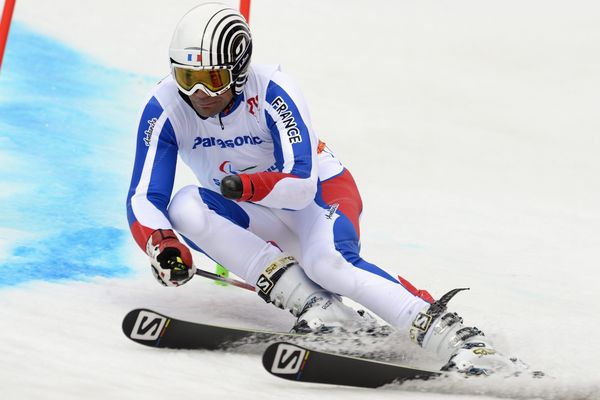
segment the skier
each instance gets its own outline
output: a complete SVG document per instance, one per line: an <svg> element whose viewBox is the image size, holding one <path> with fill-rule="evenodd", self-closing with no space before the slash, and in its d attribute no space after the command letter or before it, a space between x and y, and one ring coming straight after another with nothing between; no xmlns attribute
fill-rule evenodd
<svg viewBox="0 0 600 400"><path fill-rule="evenodd" d="M138 131L136 157L127 203L128 221L135 240L148 255L154 277L164 286L179 286L189 281L195 274L190 248L205 254L255 286L260 297L280 308L288 310L297 318L292 330L296 332L320 331L338 327L353 329L368 323L368 319L343 303L340 296L344 296L366 307L400 331L405 332L422 348L438 356L446 369L475 374L503 371L511 373L519 368L513 361L497 352L479 329L464 325L458 314L447 311L446 303L460 290L453 290L435 302L427 291L415 289L409 282L362 258L359 254L361 199L353 177L314 131L304 99L294 82L275 65L251 65L252 39L247 23L237 11L216 2L194 7L177 24L169 49L171 73L154 88L142 113ZM183 187L171 198L178 155L192 169L200 184Z"/></svg>

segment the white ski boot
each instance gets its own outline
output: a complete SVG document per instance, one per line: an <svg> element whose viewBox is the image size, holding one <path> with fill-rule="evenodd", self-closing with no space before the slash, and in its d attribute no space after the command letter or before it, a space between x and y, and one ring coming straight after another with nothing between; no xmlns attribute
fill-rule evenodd
<svg viewBox="0 0 600 400"><path fill-rule="evenodd" d="M279 258L270 263L258 279L256 285L260 297L280 308L289 310L297 319L291 331L297 333L319 332L324 333L339 329L349 331L354 331L371 327L375 320L367 313L356 311L343 303L340 296L329 292L308 278L304 271L293 256L282 254Z"/></svg>
<svg viewBox="0 0 600 400"><path fill-rule="evenodd" d="M447 303L454 295L463 290L469 290L463 288L450 291L435 302L427 309L419 313L413 322L409 333L412 340L429 352L437 355L440 360L447 361L441 370L450 371L455 371L469 376L474 375L488 375L496 373L508 376L517 375L528 370L528 366L517 359L504 356L494 348L488 340L484 338L484 333L475 327L464 326L462 318L455 313L447 312Z"/></svg>
<svg viewBox="0 0 600 400"><path fill-rule="evenodd" d="M474 338L474 340L465 342L450 358L446 365L442 366L442 370L449 371L454 371L468 375L489 375L493 373L508 376L517 376L529 370L528 366L517 358L510 358L503 355L497 351L486 341ZM534 372L534 375L539 374L539 372Z"/></svg>

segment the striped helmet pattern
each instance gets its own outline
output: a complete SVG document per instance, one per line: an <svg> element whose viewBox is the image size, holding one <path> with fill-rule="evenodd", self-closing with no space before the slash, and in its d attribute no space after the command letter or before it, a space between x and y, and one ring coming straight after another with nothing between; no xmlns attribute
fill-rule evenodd
<svg viewBox="0 0 600 400"><path fill-rule="evenodd" d="M252 52L252 41L249 27L242 15L236 10L219 3L207 3L195 7L186 14L179 23L175 31L169 50L171 61L180 64L195 66L220 66L227 65L233 67L232 73L234 84L234 93L240 94L246 81Z"/></svg>

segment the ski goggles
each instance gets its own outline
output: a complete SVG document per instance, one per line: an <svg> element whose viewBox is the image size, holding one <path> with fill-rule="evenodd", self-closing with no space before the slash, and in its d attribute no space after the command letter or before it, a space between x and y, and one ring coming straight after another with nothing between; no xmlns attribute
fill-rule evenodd
<svg viewBox="0 0 600 400"><path fill-rule="evenodd" d="M232 83L232 66L212 66L208 67L202 66L186 66L172 63L172 74L180 90L184 93L189 96L198 90L201 90L210 96L217 96L226 92L230 87Z"/></svg>

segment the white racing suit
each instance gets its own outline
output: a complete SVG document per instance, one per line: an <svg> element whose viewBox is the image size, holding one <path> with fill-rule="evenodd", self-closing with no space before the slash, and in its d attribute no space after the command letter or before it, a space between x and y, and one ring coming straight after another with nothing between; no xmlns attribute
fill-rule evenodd
<svg viewBox="0 0 600 400"><path fill-rule="evenodd" d="M305 101L294 83L276 66L252 66L244 90L225 111L214 117L201 118L179 92L171 77L167 77L155 87L142 114L138 132L135 165L127 202L128 219L134 238L143 250L150 234L157 229L175 229L193 249L202 252L253 285L263 270L282 250L295 256L309 278L325 289L356 301L399 329L407 330L416 315L433 301L427 292L417 290L401 278L361 258L359 220L362 209L361 199L351 174L319 139L312 127ZM250 201L236 202L222 197L219 187L221 179L232 174L253 174L254 194ZM171 198L178 154L194 173L200 185L185 186Z"/></svg>

